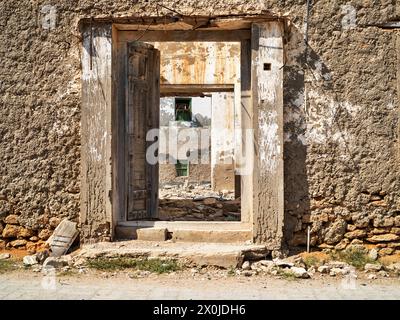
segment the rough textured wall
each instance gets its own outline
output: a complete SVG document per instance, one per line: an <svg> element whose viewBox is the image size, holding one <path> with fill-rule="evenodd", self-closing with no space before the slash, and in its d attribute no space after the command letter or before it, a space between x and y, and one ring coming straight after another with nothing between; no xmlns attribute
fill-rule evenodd
<svg viewBox="0 0 400 320"><path fill-rule="evenodd" d="M394 3L382 2L380 7L365 3L354 4L357 14L357 25L349 29L342 25L343 14L339 6L322 1L314 5L309 20L309 38L308 59L297 53L305 51L301 35L294 25L291 29L288 46L285 85L285 187L286 237L291 245L306 244L306 226L311 228L311 244L326 248L344 249L348 244L378 244L383 255L398 249L400 214L398 166L398 106L396 65L397 61L395 32L365 25L382 23L394 17Z"/></svg>
<svg viewBox="0 0 400 320"><path fill-rule="evenodd" d="M395 32L368 25L377 24L400 18L395 0L317 1L312 7L309 20L309 60L305 65L303 39L304 33L305 1L292 0L250 1L195 1L158 1L184 14L207 16L225 14L260 13L264 9L288 17L293 23L287 33L286 45L287 63L284 68L285 146L285 233L288 241L294 244L304 242L304 230L308 224L312 227L313 243L337 244L342 238L372 238L371 241L396 240L394 225L400 227L398 188L398 99L396 93L396 50ZM53 216L79 219L80 167L80 41L76 23L83 17L111 17L165 15L172 12L152 4L129 1L88 0L74 1L48 1L22 0L0 2L0 48L1 52L0 77L0 143L1 171L0 198L1 229L6 226L4 218L14 212L18 217L18 223L30 229L34 235L50 227L49 218ZM46 14L40 13L44 5L57 5L57 21L54 29L43 29L41 20ZM354 29L345 30L341 23L344 16L341 5L351 4L356 8L357 24ZM375 236L391 231L393 236Z"/></svg>

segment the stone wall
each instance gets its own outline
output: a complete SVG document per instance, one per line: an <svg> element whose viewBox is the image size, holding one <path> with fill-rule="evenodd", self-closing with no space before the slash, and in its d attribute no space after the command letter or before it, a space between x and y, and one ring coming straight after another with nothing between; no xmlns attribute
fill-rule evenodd
<svg viewBox="0 0 400 320"><path fill-rule="evenodd" d="M287 20L285 52L287 61L284 66L285 170L285 238L289 245L304 244L307 226L311 227L312 245L344 247L347 242L377 244L383 249L398 248L400 205L399 192L398 111L398 48L396 44L396 31L382 29L377 25L400 18L396 1L317 1L311 8L308 23L308 50L304 45L306 8L305 1L240 1L181 1L157 1L186 15L219 15L256 14L269 11ZM166 15L172 13L149 2L95 0L65 1L20 0L0 2L0 46L2 61L0 68L0 176L0 229L9 230L9 215L18 215L18 224L33 234L29 239L44 230L49 230L51 217L79 220L80 176L81 107L80 50L81 36L77 27L79 19L93 17L108 20L112 17ZM49 12L43 5L56 5L56 25L43 23ZM356 25L347 23L349 12L344 5L352 5L356 11ZM27 238L21 234L7 239Z"/></svg>

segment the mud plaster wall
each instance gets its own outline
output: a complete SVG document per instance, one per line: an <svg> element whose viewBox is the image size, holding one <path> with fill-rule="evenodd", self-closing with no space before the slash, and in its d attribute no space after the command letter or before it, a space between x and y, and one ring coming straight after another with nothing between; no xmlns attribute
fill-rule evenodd
<svg viewBox="0 0 400 320"><path fill-rule="evenodd" d="M304 242L304 231L307 224L312 227L313 243L337 244L344 237L349 225L369 231L375 226L388 230L399 222L398 137L398 99L396 89L396 32L381 29L372 25L400 18L396 1L318 1L313 5L309 20L309 64L305 65L303 44L305 8L305 1L207 1L182 1L158 1L184 15L255 14L265 10L288 17L293 23L287 31L285 49L287 61L284 67L285 171L285 237L288 242L294 244ZM152 4L130 1L33 1L24 0L0 2L0 48L1 52L0 77L0 155L1 159L0 210L2 219L11 213L19 214L19 224L35 229L48 227L38 223L40 216L64 216L78 221L79 213L80 181L81 101L80 39L76 25L80 18L164 15L172 13ZM57 7L56 27L50 31L41 27L41 6L51 4ZM357 10L357 27L346 31L341 24L344 14L340 8L345 4L352 4ZM88 235L96 238L96 233Z"/></svg>

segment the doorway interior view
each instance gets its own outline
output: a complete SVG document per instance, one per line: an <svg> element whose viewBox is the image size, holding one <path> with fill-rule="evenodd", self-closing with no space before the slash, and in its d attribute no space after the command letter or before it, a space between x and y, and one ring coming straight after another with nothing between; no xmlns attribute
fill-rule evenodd
<svg viewBox="0 0 400 320"><path fill-rule="evenodd" d="M247 23L246 29L233 32L228 30L193 31L133 29L139 26L114 25L114 46L115 104L118 115L113 124L118 138L114 140L115 163L113 178L115 184L113 208L117 223L116 232L126 237L136 233L137 228L165 228L176 237L181 230L196 230L201 233L210 230L229 230L234 241L249 239L251 234L250 217L252 210L252 170L243 175L240 169L243 163L252 163L252 151L249 157L241 155L254 145L242 137L244 130L252 128L251 115L251 94L247 93L251 86L251 24ZM148 162L148 154L154 154L158 161ZM158 131L157 135L148 134L153 131Z"/></svg>
<svg viewBox="0 0 400 320"><path fill-rule="evenodd" d="M160 136L159 197L159 204L158 219L170 221L240 221L240 193L235 193L234 142L234 94L232 85L232 91L220 92L192 92L180 93L179 96L163 95L160 100L160 128L162 132ZM172 145L177 140L177 149ZM168 139L172 135L174 139Z"/></svg>
<svg viewBox="0 0 400 320"><path fill-rule="evenodd" d="M149 219L167 221L240 221L240 190L235 190L235 181L240 180L239 176L235 176L235 130L241 130L235 118L235 84L237 90L240 79L240 42L206 41L167 41L163 42L142 41L130 43L137 48L143 48L134 51L136 56L129 57L127 69L132 70L129 89L127 93L128 105L127 121L128 129L134 135L127 139L132 151L128 160L128 174L132 179L128 187L128 220ZM143 137L146 130L154 129L158 123L160 131L158 142L158 165L150 166L144 163L144 152ZM150 126L145 126L142 117L146 114L137 98L154 95L154 91L160 93L159 110L155 110L157 101L148 97L146 107ZM148 46L152 46L159 56L159 66L155 67L149 65L149 61L155 61L144 56L144 60L137 59ZM159 70L160 88L153 90L149 87L143 89L151 73L154 77L154 70ZM145 184L151 185L150 191L141 192L146 189ZM135 79L135 68L139 70L139 77ZM159 203L157 209L150 201ZM153 192L149 202L145 198ZM159 114L159 118L154 122L155 114ZM139 97L133 90L142 93ZM155 174L151 175L151 171L159 171ZM142 73L144 78L139 80ZM141 152L137 152L140 146Z"/></svg>

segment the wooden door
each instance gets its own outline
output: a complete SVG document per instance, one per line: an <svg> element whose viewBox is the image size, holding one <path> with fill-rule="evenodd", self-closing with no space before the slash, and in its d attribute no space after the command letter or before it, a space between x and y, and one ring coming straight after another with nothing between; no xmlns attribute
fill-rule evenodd
<svg viewBox="0 0 400 320"><path fill-rule="evenodd" d="M146 137L149 129L159 129L159 89L160 67L160 58L159 51L150 45L138 42L127 43L127 70L126 103L126 134L125 138L126 144L126 161L125 172L126 176L127 216L127 220L153 219L157 217L158 201L158 160L156 164L149 164L146 158L146 151L148 146L156 142L151 141L147 142Z"/></svg>

